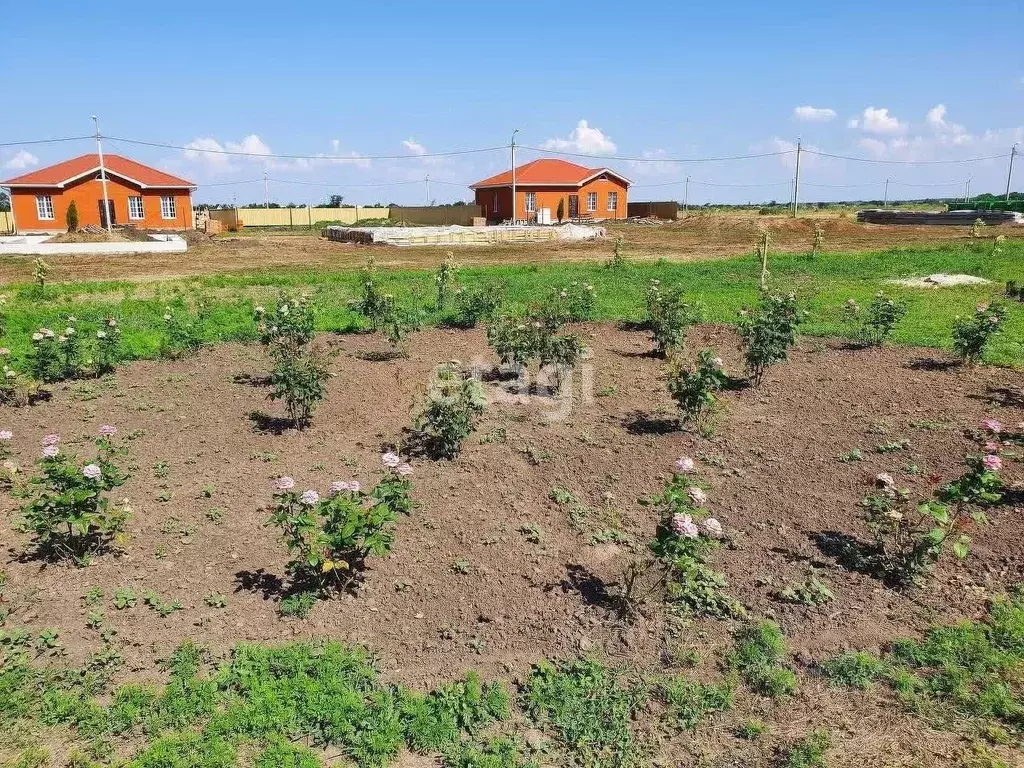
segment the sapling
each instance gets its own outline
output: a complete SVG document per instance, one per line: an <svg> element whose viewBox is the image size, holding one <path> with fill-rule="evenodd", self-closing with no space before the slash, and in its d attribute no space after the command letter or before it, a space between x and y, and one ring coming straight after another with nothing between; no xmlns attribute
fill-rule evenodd
<svg viewBox="0 0 1024 768"><path fill-rule="evenodd" d="M768 255L771 242L771 237L769 232L765 230L760 235L757 247L757 253L760 265L759 285L761 290L765 292L770 275L768 268Z"/></svg>
<svg viewBox="0 0 1024 768"><path fill-rule="evenodd" d="M824 246L825 240L825 232L823 228L820 224L816 224L813 236L811 256L815 257L820 253Z"/></svg>
<svg viewBox="0 0 1024 768"><path fill-rule="evenodd" d="M797 329L806 314L798 309L795 293L783 294L762 293L759 307L753 310L741 310L739 328L747 369L755 384L759 382L770 365L787 360L789 348L795 344Z"/></svg>
<svg viewBox="0 0 1024 768"><path fill-rule="evenodd" d="M472 328L482 321L491 321L503 304L503 292L500 286L493 284L481 287L469 288L460 287L454 292L455 302L455 315L454 324L463 328Z"/></svg>
<svg viewBox="0 0 1024 768"><path fill-rule="evenodd" d="M51 268L49 264L40 257L33 261L33 276L37 290L42 295L45 291L46 281Z"/></svg>
<svg viewBox="0 0 1024 768"><path fill-rule="evenodd" d="M96 357L97 373L104 374L113 371L121 359L122 354L120 349L121 335L121 329L115 317L106 317L101 328L96 331L97 347Z"/></svg>
<svg viewBox="0 0 1024 768"><path fill-rule="evenodd" d="M614 245L613 256L605 265L609 269L621 270L629 265L624 255L624 248L623 239L620 235L616 240Z"/></svg>
<svg viewBox="0 0 1024 768"><path fill-rule="evenodd" d="M63 357L56 334L51 328L41 327L31 337L32 349L29 361L32 375L37 381L50 383L61 379L63 371Z"/></svg>
<svg viewBox="0 0 1024 768"><path fill-rule="evenodd" d="M698 308L686 302L681 288L673 286L662 286L660 280L652 280L647 287L645 298L647 315L646 322L653 338L658 356L664 357L670 352L682 352L685 340L686 330L699 320L700 314Z"/></svg>
<svg viewBox="0 0 1024 768"><path fill-rule="evenodd" d="M429 384L425 404L413 422L415 438L421 448L431 457L453 459L459 454L462 442L473 430L486 402L486 397L482 387L476 379L464 376L454 363L439 366Z"/></svg>
<svg viewBox="0 0 1024 768"><path fill-rule="evenodd" d="M716 394L727 384L728 378L723 369L723 361L711 350L704 350L699 353L696 366L691 369L683 364L679 358L675 359L669 364L667 372L667 384L669 392L679 408L684 422L699 422L716 408L717 400Z"/></svg>
<svg viewBox="0 0 1024 768"><path fill-rule="evenodd" d="M967 318L956 316L952 331L954 353L965 362L973 364L981 360L985 349L992 337L1001 332L1007 316L1006 308L1001 304L994 302L990 304L982 303L976 306L975 314Z"/></svg>
<svg viewBox="0 0 1024 768"><path fill-rule="evenodd" d="M329 372L325 363L318 355L302 353L293 355L280 357L275 363L270 379L272 390L268 396L272 400L283 399L288 417L292 422L296 429L303 429L309 424L316 406L326 394L326 382Z"/></svg>
<svg viewBox="0 0 1024 768"><path fill-rule="evenodd" d="M457 280L458 272L458 266L455 261L453 252L448 251L445 258L441 263L435 276L435 280L437 289L436 300L436 309L441 312L446 309L450 292L452 287Z"/></svg>
<svg viewBox="0 0 1024 768"><path fill-rule="evenodd" d="M853 334L866 344L880 347L891 334L895 327L907 312L907 303L891 298L880 290L875 294L865 312L851 297L844 306L844 320L853 327Z"/></svg>

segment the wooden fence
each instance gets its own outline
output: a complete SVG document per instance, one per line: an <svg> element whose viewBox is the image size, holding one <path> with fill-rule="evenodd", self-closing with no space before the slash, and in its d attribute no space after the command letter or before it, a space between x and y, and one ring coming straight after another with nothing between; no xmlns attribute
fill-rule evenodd
<svg viewBox="0 0 1024 768"><path fill-rule="evenodd" d="M390 211L390 218L395 221L421 225L453 225L472 226L474 218L482 217L482 210L480 206L474 205L439 205L437 206L391 206Z"/></svg>
<svg viewBox="0 0 1024 768"><path fill-rule="evenodd" d="M8 211L0 211L0 234L9 234L14 232L14 223L13 214Z"/></svg>
<svg viewBox="0 0 1024 768"><path fill-rule="evenodd" d="M674 220L678 218L680 206L677 201L652 201L646 202L640 201L636 202L630 201L627 204L627 217L647 217L651 216L663 219Z"/></svg>
<svg viewBox="0 0 1024 768"><path fill-rule="evenodd" d="M225 230L236 228L236 221L244 228L270 227L311 228L321 222L335 222L350 224L362 219L389 218L389 209L385 207L358 206L346 208L253 208L217 209L208 211L210 218L220 222Z"/></svg>

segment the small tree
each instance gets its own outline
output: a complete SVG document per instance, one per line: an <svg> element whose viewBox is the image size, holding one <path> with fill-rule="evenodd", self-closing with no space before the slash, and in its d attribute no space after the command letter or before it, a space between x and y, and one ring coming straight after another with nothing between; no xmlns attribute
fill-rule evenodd
<svg viewBox="0 0 1024 768"><path fill-rule="evenodd" d="M439 367L428 386L427 399L422 411L415 417L413 424L416 438L423 450L431 457L453 459L460 453L462 441L474 430L477 420L484 410L486 396L480 383L475 379L464 376L454 364L446 364Z"/></svg>
<svg viewBox="0 0 1024 768"><path fill-rule="evenodd" d="M797 329L804 315L797 307L795 294L774 294L762 293L760 307L754 310L741 310L739 329L748 372L757 385L767 368L776 363L787 359L789 348L795 344Z"/></svg>
<svg viewBox="0 0 1024 768"><path fill-rule="evenodd" d="M557 205L556 210L556 216L559 223L561 224L564 218L565 210L565 205L564 198L560 198Z"/></svg>
<svg viewBox="0 0 1024 768"><path fill-rule="evenodd" d="M825 240L825 232L823 228L820 224L817 224L814 231L812 245L812 249L811 253L812 257L816 257L820 253L824 246Z"/></svg>
<svg viewBox="0 0 1024 768"><path fill-rule="evenodd" d="M760 264L760 271L759 284L762 291L766 289L767 283L770 276L768 269L768 254L771 243L770 233L766 230L761 233L757 247L757 251Z"/></svg>
<svg viewBox="0 0 1024 768"><path fill-rule="evenodd" d="M46 280L50 270L50 265L41 258L38 258L33 261L33 276L37 290L41 294L45 293Z"/></svg>
<svg viewBox="0 0 1024 768"><path fill-rule="evenodd" d="M669 392L679 408L684 422L693 422L703 427L702 418L713 412L717 404L717 393L725 386L728 378L723 369L723 363L713 350L702 350L698 357L697 365L691 370L685 366L678 359L669 364L667 383Z"/></svg>
<svg viewBox="0 0 1024 768"><path fill-rule="evenodd" d="M844 318L854 329L854 335L866 344L873 346L881 346L907 312L907 302L892 299L880 290L875 295L868 307L866 313L862 313L860 306L851 297L844 306Z"/></svg>
<svg viewBox="0 0 1024 768"><path fill-rule="evenodd" d="M1001 328L1006 318L1006 308L999 303L986 304L977 305L975 313L968 318L956 317L952 331L954 353L965 362L973 364L981 360L985 348L992 337L1001 332Z"/></svg>
<svg viewBox="0 0 1024 768"><path fill-rule="evenodd" d="M72 200L67 209L65 218L68 232L77 232L79 227L79 215L76 202Z"/></svg>
<svg viewBox="0 0 1024 768"><path fill-rule="evenodd" d="M659 280L651 280L646 292L647 324L653 338L658 356L665 357L669 351L679 352L683 348L687 328L699 321L699 311L695 306L686 302L682 289L674 286L662 287Z"/></svg>

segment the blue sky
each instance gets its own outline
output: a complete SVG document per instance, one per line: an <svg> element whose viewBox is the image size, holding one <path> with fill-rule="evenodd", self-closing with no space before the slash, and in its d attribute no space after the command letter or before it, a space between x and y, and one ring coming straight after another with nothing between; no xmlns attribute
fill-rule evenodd
<svg viewBox="0 0 1024 768"><path fill-rule="evenodd" d="M107 148L185 176L200 184L197 200L262 200L265 167L273 200L311 203L335 191L351 202L421 202L425 197L424 175L431 175L430 196L440 201L468 198L467 184L508 166L508 150L446 158L416 157L418 153L507 145L514 128L522 145L599 155L580 164L613 167L636 182L630 199L682 199L682 178L691 175L693 202L788 199L793 155L732 162L676 163L670 159L752 154L790 149L798 136L812 149L875 160L947 160L1007 154L1013 141L1024 142L1024 14L1018 1L984 0L965 2L759 2L646 4L350 3L93 3L8 3L1 14L0 59L6 72L0 142L90 134L95 113L105 135L180 146L313 156L306 160L236 157L107 141ZM1001 190L1005 182L1005 158L971 164L887 165L803 155L802 200L880 197L883 179L893 178L892 197L953 194L972 176L972 192ZM0 148L0 175L4 178L93 149L89 141L69 144ZM410 155L402 160L366 160L379 155ZM1013 186L1024 189L1024 162ZM521 162L539 156L524 148Z"/></svg>

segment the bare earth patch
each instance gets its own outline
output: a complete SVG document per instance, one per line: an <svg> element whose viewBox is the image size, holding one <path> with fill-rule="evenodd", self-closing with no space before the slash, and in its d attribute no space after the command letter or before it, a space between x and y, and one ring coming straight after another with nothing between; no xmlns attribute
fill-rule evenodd
<svg viewBox="0 0 1024 768"><path fill-rule="evenodd" d="M658 609L631 625L618 618L608 599L629 556L650 540L657 520L636 500L657 491L679 454L692 455L711 486L709 507L734 539L713 560L750 613L778 620L803 668L845 649L877 649L895 638L915 635L931 623L981 615L986 597L1024 579L1022 507L1002 506L992 513L992 525L972 531L975 546L965 564L942 563L933 588L905 597L837 564L829 545L845 536L866 537L857 505L877 473L886 471L920 494L957 475L974 444L963 432L990 415L1009 425L1024 421L1022 402L1004 396L1020 389L1020 373L996 368L954 368L932 361L933 351L910 349L853 350L808 339L757 388L729 392L716 435L706 440L674 425L675 412L646 335L597 324L580 326L593 348L591 399L576 378L571 410L566 401L492 402L457 461L414 461L414 513L399 521L393 554L371 562L361 593L317 604L307 620L280 619L275 609L288 553L265 522L275 477L292 474L300 487L325 490L333 479L376 481L381 447L398 439L434 364L450 358L494 362L481 331L430 330L413 336L410 359L374 363L360 354L383 348L379 336L323 336L334 378L309 431L273 433L252 412L280 413L260 382L268 367L260 348L226 344L179 362L140 362L119 369L115 380L57 384L50 402L5 412L3 427L14 431L15 459L28 469L43 435L57 430L68 450L84 450L100 424L115 424L127 441L132 478L122 490L136 512L123 554L102 556L87 568L45 565L21 558L28 540L4 524L0 533L13 613L7 624L58 630L73 662L98 646L97 632L86 628L85 591L98 585L110 600L118 587L155 592L184 606L164 619L143 605L106 612L127 658L127 677L151 677L155 661L187 638L222 652L238 641L270 642L321 636L367 644L379 654L385 677L425 686L472 668L509 680L542 658L603 652L616 664L656 667L666 650L693 646L705 660L702 674L715 674L713 650L730 644L726 622L672 622ZM757 749L728 735L728 727L756 715L784 735L827 723L837 738L836 765L946 765L958 751L955 736L929 732L920 722L862 696L811 680L791 702L771 703L742 692L735 713L662 745L665 760L750 759ZM778 589L805 577L812 565L837 596L820 610L786 605L773 598ZM705 326L690 334L690 351L714 345L735 374L742 367L732 331ZM554 486L570 490L587 509L581 531L548 495ZM880 455L873 446L906 438L909 449ZM621 543L596 543L593 535L617 527ZM1010 462L1005 474L1009 482L1024 482L1020 464ZM227 606L218 609L203 602L206 595L225 594ZM860 448L864 461L841 463L837 456ZM4 494L3 513L13 523L17 503ZM519 530L528 524L540 528L539 544Z"/></svg>

